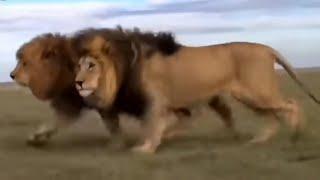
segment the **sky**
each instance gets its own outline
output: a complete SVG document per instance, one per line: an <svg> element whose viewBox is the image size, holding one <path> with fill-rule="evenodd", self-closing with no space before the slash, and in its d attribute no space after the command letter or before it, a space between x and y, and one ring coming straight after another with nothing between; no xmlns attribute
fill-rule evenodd
<svg viewBox="0 0 320 180"><path fill-rule="evenodd" d="M138 27L142 30L163 31L172 31L180 43L191 46L196 46L236 41L243 41L263 43L273 47L281 52L290 62L295 67L309 67L320 66L320 0L76 0L0 0L0 81L9 81L9 74L16 64L15 52L23 43L42 33L51 32L57 32L71 34L79 29L91 27L114 27L119 24L126 28Z"/></svg>

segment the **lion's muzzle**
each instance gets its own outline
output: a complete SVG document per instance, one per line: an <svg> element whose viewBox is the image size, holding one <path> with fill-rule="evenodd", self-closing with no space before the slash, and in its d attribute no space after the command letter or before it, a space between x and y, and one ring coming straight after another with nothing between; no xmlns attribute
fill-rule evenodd
<svg viewBox="0 0 320 180"><path fill-rule="evenodd" d="M85 97L86 97L92 94L93 92L93 90L92 89L88 89L83 87L83 81L76 81L75 84L76 84L76 88L78 91L80 95L80 96Z"/></svg>

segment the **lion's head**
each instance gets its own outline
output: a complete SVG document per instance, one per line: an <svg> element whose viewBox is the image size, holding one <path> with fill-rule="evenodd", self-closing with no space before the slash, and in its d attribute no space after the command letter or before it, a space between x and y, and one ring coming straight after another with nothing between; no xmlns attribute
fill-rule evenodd
<svg viewBox="0 0 320 180"><path fill-rule="evenodd" d="M92 103L99 107L103 107L110 106L114 100L118 89L117 78L114 66L111 62L105 63L98 59L88 56L81 58L79 62L78 72L76 78L76 87L80 95L84 98L88 100Z"/></svg>
<svg viewBox="0 0 320 180"><path fill-rule="evenodd" d="M123 63L120 59L124 54L119 54L118 49L114 46L114 42L108 41L101 35L95 33L86 39L82 39L85 41L79 47L79 52L83 52L78 64L77 71L76 79L75 80L77 89L80 95L91 102L93 101L94 104L99 107L107 107L111 105L114 101L117 93L119 89L122 75L121 74L125 65Z"/></svg>
<svg viewBox="0 0 320 180"><path fill-rule="evenodd" d="M18 61L15 68L10 74L11 78L19 84L23 86L29 87L34 95L38 98L44 100L50 99L58 93L72 84L74 79L73 66L68 49L68 45L66 37L58 34L54 34L48 33L36 37L30 41L22 45L17 51L16 56Z"/></svg>

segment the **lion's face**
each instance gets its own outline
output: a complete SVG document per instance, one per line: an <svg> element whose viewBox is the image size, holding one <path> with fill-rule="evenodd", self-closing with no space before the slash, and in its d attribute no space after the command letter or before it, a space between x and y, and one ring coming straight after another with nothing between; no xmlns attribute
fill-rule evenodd
<svg viewBox="0 0 320 180"><path fill-rule="evenodd" d="M102 70L101 66L97 60L97 59L87 56L86 57L82 57L79 62L78 71L77 75L76 76L76 87L79 93L82 97L86 97L90 95L96 91L98 89L99 85L99 79L101 75L102 71Z"/></svg>
<svg viewBox="0 0 320 180"><path fill-rule="evenodd" d="M53 36L43 37L44 38L35 39L25 44L18 49L17 54L17 63L15 69L9 74L14 81L23 86L29 87L33 94L38 98L43 100L50 99L70 82L70 79L74 79L73 77L69 77L70 75L70 71L67 66L66 60L64 53L60 51L62 47L61 40Z"/></svg>
<svg viewBox="0 0 320 180"><path fill-rule="evenodd" d="M24 86L29 86L29 81L31 72L27 65L29 64L23 60L19 60L16 65L16 66L12 72L10 73L10 77L18 83L19 85Z"/></svg>
<svg viewBox="0 0 320 180"><path fill-rule="evenodd" d="M76 87L80 95L85 98L92 103L99 107L105 108L109 106L114 102L119 86L119 80L116 68L115 62L117 58L115 58L115 51L111 48L112 44L108 42L100 36L96 36L86 42L83 49L86 53L81 56L78 66L78 70L75 81L76 81Z"/></svg>

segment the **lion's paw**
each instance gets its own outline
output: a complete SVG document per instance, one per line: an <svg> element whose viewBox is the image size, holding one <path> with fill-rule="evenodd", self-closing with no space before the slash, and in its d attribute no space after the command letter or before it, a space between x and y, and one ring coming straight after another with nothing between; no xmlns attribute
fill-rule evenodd
<svg viewBox="0 0 320 180"><path fill-rule="evenodd" d="M266 144L270 141L271 137L267 136L255 136L257 137L253 137L251 140L250 139L248 143L247 141L247 145L262 145Z"/></svg>
<svg viewBox="0 0 320 180"><path fill-rule="evenodd" d="M154 154L155 152L155 148L150 144L152 143L145 143L142 145L134 146L131 150L132 152L139 153L150 154Z"/></svg>
<svg viewBox="0 0 320 180"><path fill-rule="evenodd" d="M42 134L33 134L30 136L29 137L27 140L27 144L33 146L38 147L43 146L47 144L50 138L50 135L46 133Z"/></svg>

